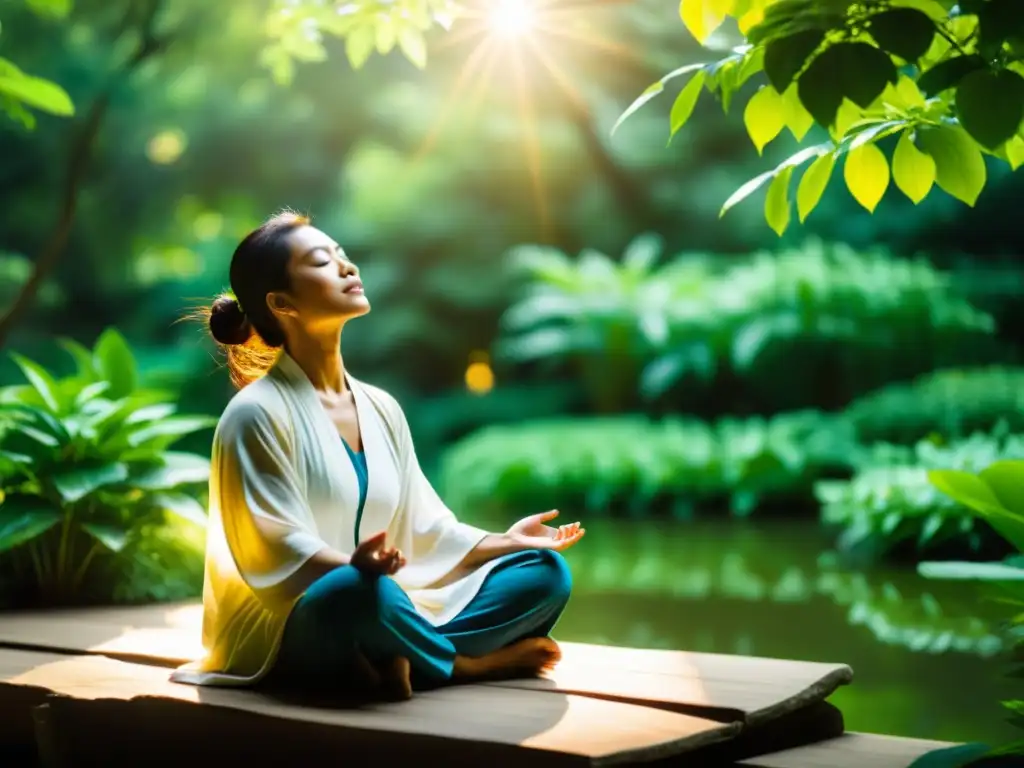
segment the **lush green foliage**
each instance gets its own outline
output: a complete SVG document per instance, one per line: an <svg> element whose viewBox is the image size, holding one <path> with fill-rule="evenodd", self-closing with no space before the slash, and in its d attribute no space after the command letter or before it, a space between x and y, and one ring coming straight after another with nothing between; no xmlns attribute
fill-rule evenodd
<svg viewBox="0 0 1024 768"><path fill-rule="evenodd" d="M993 366L984 368L939 370L925 374L910 382L894 383L858 399L846 409L846 415L851 421L861 442L912 443L936 434L947 441L964 437L975 432L992 430L1000 422L1005 422L1012 432L1024 432L1024 369L1004 366Z"/></svg>
<svg viewBox="0 0 1024 768"><path fill-rule="evenodd" d="M462 5L452 0L406 0L385 4L372 0L357 0L351 3L338 3L313 0L273 0L267 19L267 33L271 40L263 52L262 61L280 84L290 83L295 75L295 62L317 62L328 58L323 44L325 37L336 37L345 40L345 52L352 69L361 69L374 52L384 56L396 48L415 66L422 68L427 64L427 46L425 34L434 27L449 28L456 17L463 13Z"/></svg>
<svg viewBox="0 0 1024 768"><path fill-rule="evenodd" d="M55 115L67 117L73 115L75 111L71 98L61 86L49 80L31 75L23 71L11 61L0 57L0 111L29 129L34 128L37 119L32 109ZM64 19L71 11L71 0L26 0L27 7L42 17L57 20Z"/></svg>
<svg viewBox="0 0 1024 768"><path fill-rule="evenodd" d="M1024 574L1024 460L998 460L980 470L942 469L931 471L929 478L936 488L961 504L996 530L1018 553L1001 562L981 563L959 562L921 563L918 570L926 577L975 580L991 584L998 599L1013 608L1015 615L1008 621L1007 632L1012 643L1019 648L1024 634ZM1019 727L1024 727L1024 698L1002 702L1014 714L1010 721ZM1024 751L1024 739L1000 749L1004 754L1019 754ZM1020 679L1020 669L1016 669L1014 677Z"/></svg>
<svg viewBox="0 0 1024 768"><path fill-rule="evenodd" d="M515 268L528 279L522 296L503 316L504 338L499 341L498 354L516 360L569 361L576 365L599 411L621 411L637 389L649 399L660 396L681 382L712 381L726 369L767 394L769 408L793 395L793 379L812 379L824 369L843 374L834 387L852 387L856 394L883 382L872 378L873 371L912 376L942 364L968 360L978 350L978 338L994 331L993 319L958 296L948 277L925 260L897 258L882 249L860 251L811 239L802 248L727 260L704 254L682 254L661 264L659 239L649 235L634 240L620 261L589 249L574 260L554 248L518 247L512 254ZM787 373L779 378L788 392L773 392L773 369L781 363Z"/></svg>
<svg viewBox="0 0 1024 768"><path fill-rule="evenodd" d="M8 426L0 438L0 572L9 580L10 597L58 602L172 597L195 593L201 580L201 532L206 520L202 494L209 477L209 461L202 456L170 450L178 439L213 425L209 417L179 415L171 394L141 387L133 354L119 333L107 331L91 351L67 339L62 344L76 361L76 373L59 379L30 359L13 355L29 383L0 389L0 412ZM188 524L167 526L171 515Z"/></svg>
<svg viewBox="0 0 1024 768"><path fill-rule="evenodd" d="M865 549L876 556L911 546L917 553L940 549L954 540L957 546L976 553L993 538L988 525L978 525L975 516L959 502L936 489L929 480L929 471L952 467L965 472L976 471L1000 459L1024 458L1024 437L1000 430L993 434L977 433L966 439L947 445L938 445L929 440L922 440L912 447L879 444L861 454L856 472L850 480L824 480L815 485L815 494L822 505L822 519L825 524L842 528L837 544L842 551Z"/></svg>
<svg viewBox="0 0 1024 768"><path fill-rule="evenodd" d="M810 162L797 187L796 206L802 223L818 204L840 159L847 188L862 206L873 213L892 182L916 205L926 198L934 186L973 207L987 182L986 154L999 158L1015 169L1024 163L1024 19L1015 0L722 0L680 0L681 19L699 43L706 43L728 17L736 20L745 41L723 60L682 66L647 89L625 113L623 119L663 91L668 80L689 77L671 108L670 129L673 136L685 125L704 89L718 97L727 111L747 82L763 72L765 80L745 104L744 120L758 152L786 130L801 142L815 124L829 133L829 140L806 148L741 187L722 207L722 214L760 188L768 185L764 213L769 225L781 235L791 223L791 187L796 169ZM890 160L879 145L888 136L897 140Z"/></svg>
<svg viewBox="0 0 1024 768"><path fill-rule="evenodd" d="M845 439L842 423L813 412L784 414L773 419L724 419L711 426L699 421L673 418L657 422L640 417L557 420L484 428L448 449L442 461L441 487L454 508L471 509L494 507L520 509L557 506L597 513L620 509L643 516L661 509L679 517L688 517L696 506L728 504L735 514L746 515L766 499L809 499L811 483L828 472L842 469L851 456L851 443Z"/></svg>

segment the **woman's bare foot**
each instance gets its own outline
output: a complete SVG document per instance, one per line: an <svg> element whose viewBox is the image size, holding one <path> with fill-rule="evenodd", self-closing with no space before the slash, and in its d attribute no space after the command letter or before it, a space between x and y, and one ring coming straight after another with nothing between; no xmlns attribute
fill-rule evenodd
<svg viewBox="0 0 1024 768"><path fill-rule="evenodd" d="M556 642L550 638L527 638L485 656L474 658L460 656L456 658L452 677L466 679L476 679L500 677L535 676L554 668L561 658L561 651Z"/></svg>
<svg viewBox="0 0 1024 768"><path fill-rule="evenodd" d="M390 700L403 701L412 698L413 692L411 682L411 665L406 657L396 657L389 662L383 665L380 670L381 680L381 693Z"/></svg>

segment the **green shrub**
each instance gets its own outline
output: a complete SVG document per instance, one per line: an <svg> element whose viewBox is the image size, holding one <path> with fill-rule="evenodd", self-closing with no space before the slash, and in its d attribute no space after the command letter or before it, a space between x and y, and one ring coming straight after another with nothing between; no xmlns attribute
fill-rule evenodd
<svg viewBox="0 0 1024 768"><path fill-rule="evenodd" d="M528 279L521 299L505 313L498 355L515 360L539 360L571 364L586 384L594 407L605 413L631 408L638 392L646 399L658 398L684 381L709 382L727 368L771 410L804 407L825 397L843 406L851 397L894 378L912 376L938 366L962 364L985 358L988 349L978 341L994 331L994 319L958 295L948 276L923 259L898 258L884 249L858 250L809 238L799 249L757 253L747 259L684 253L661 265L658 239L644 235L630 245L621 261L587 249L575 260L550 247L521 247L513 253L513 263Z"/></svg>
<svg viewBox="0 0 1024 768"><path fill-rule="evenodd" d="M843 420L814 412L797 412L770 419L724 420L712 425L699 421L675 418L656 422L640 416L555 420L484 428L450 447L442 458L441 485L451 505L464 509L503 507L585 509L592 512L624 510L636 514L668 511L677 516L688 516L695 506L728 505L735 514L747 514L768 497L794 503L811 498L811 483L831 470L846 466L856 452Z"/></svg>
<svg viewBox="0 0 1024 768"><path fill-rule="evenodd" d="M202 495L209 478L209 461L201 456L169 450L178 439L214 425L213 418L179 415L168 393L141 387L132 351L117 331L107 330L91 351L69 340L62 343L77 361L77 373L59 380L31 360L13 355L29 383L0 389L0 412L12 426L0 438L0 570L16 598L52 604L133 599L167 599L197 594L201 585L202 529L206 519ZM193 528L166 525L174 514Z"/></svg>
<svg viewBox="0 0 1024 768"><path fill-rule="evenodd" d="M1001 421L1005 421L1012 431L1024 431L1024 368L993 366L984 368L942 370L926 374L908 383L897 383L864 396L850 405L846 412L861 442L913 443L934 433L951 440L979 431L991 430Z"/></svg>
<svg viewBox="0 0 1024 768"><path fill-rule="evenodd" d="M849 552L859 551L880 555L947 550L951 547L976 554L993 541L992 531L961 504L939 491L929 480L928 470L945 468L973 471L1004 458L1024 458L1024 435L1002 435L999 430L992 434L979 433L948 445L938 445L926 439L911 447L879 444L862 459L854 476L848 480L822 480L815 484L814 494L822 505L821 518L824 524L841 528L837 544L840 551Z"/></svg>
<svg viewBox="0 0 1024 768"><path fill-rule="evenodd" d="M973 514L990 525L1015 552L1001 562L937 562L919 564L919 572L927 578L950 579L979 582L988 587L991 596L1007 607L1008 615L1002 629L1008 645L1013 649L1015 666L1011 676L1018 680L1023 676L1020 666L1022 641L1024 637L1024 615L1020 612L1024 602L1024 461L1011 458L989 463L980 470L949 468L935 470L929 473L929 479L938 490L960 503ZM1012 713L1010 721L1019 728L1024 728L1024 697L1019 694L1001 704ZM1019 755L1024 753L1024 738L996 749L992 754Z"/></svg>
<svg viewBox="0 0 1024 768"><path fill-rule="evenodd" d="M712 261L706 256L690 255L660 266L661 240L655 235L641 235L630 244L620 262L588 248L574 260L555 248L539 246L520 246L510 253L513 270L527 278L520 297L502 316L502 336L496 345L499 358L516 361L552 361L571 365L584 382L593 408L606 414L626 409L634 398L643 368L670 342L670 336L684 330L679 320L685 315L685 330L712 330L716 320L707 303ZM707 365L701 373L711 374L712 357L704 355ZM707 343L695 336L689 340L702 349Z"/></svg>

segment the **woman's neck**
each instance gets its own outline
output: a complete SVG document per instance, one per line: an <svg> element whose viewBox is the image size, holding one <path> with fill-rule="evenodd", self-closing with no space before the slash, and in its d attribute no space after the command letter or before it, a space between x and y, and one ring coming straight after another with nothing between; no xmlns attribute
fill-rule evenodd
<svg viewBox="0 0 1024 768"><path fill-rule="evenodd" d="M341 332L340 327L336 332L315 337L306 335L290 339L285 350L305 373L316 390L321 392L341 394L347 391L344 366L340 348Z"/></svg>

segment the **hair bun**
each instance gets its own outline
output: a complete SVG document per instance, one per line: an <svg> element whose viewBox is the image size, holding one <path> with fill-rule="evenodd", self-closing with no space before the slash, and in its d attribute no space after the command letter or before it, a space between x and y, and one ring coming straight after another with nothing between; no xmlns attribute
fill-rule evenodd
<svg viewBox="0 0 1024 768"><path fill-rule="evenodd" d="M230 296L221 296L216 299L212 306L209 321L210 332L216 341L224 345L238 345L245 344L252 335L253 329L237 300Z"/></svg>

